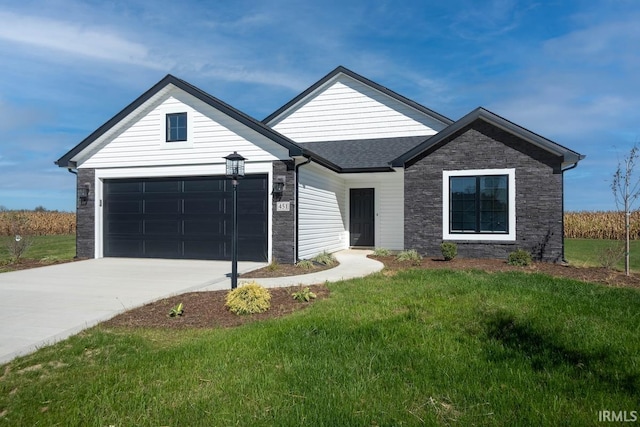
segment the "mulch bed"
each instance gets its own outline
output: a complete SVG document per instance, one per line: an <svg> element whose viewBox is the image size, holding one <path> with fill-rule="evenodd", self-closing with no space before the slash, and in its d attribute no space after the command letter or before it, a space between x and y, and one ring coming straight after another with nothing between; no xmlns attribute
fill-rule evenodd
<svg viewBox="0 0 640 427"><path fill-rule="evenodd" d="M271 309L264 313L245 316L239 316L228 311L224 305L228 290L189 293L154 302L139 308L128 311L104 323L108 327L141 327L179 329L184 328L222 328L238 326L246 323L283 316L307 307L316 301L329 297L329 290L323 283L309 287L318 297L308 302L299 302L293 299L292 293L303 288L297 287L271 288ZM446 262L440 259L426 258L417 263L395 261L394 256L380 257L371 257L385 263L385 270L390 273L409 268L467 270L479 270L491 272L516 271L534 273L542 273L557 277L561 277L619 287L629 287L640 288L640 276L634 274L626 277L623 273L602 268L583 268L547 263L535 263L527 267L510 266L504 260L490 259L465 259L459 258ZM251 277L278 277L301 274L300 268L283 264L274 269L267 267L252 273ZM170 310L179 303L183 303L185 313L179 317L168 317ZM250 275L242 275L246 278Z"/></svg>
<svg viewBox="0 0 640 427"><path fill-rule="evenodd" d="M276 264L246 273L238 276L243 279L252 278L267 278L293 276L314 273L329 269L336 267L339 263L332 265L326 265L314 262L314 269L304 269L292 264Z"/></svg>
<svg viewBox="0 0 640 427"><path fill-rule="evenodd" d="M394 256L376 257L370 257L385 263L385 268L389 270L396 270L410 268L439 269L466 270L478 270L492 272L515 271L546 274L556 277L566 278L618 287L631 287L640 288L640 276L632 273L629 277L622 272L604 268L592 267L576 267L568 265L538 262L534 262L530 266L524 267L508 265L505 260L493 259L471 259L457 258L450 261L434 258L423 258L420 262L414 263L397 261Z"/></svg>
<svg viewBox="0 0 640 427"><path fill-rule="evenodd" d="M329 289L323 284L309 286L310 290L318 296L308 302L301 302L294 299L291 294L307 287L293 287L271 288L271 308L263 313L248 315L236 315L225 308L225 301L228 290L199 292L191 292L150 303L139 308L127 311L102 324L108 327L128 327L135 328L139 327L176 329L193 328L222 328L233 327L252 322L283 316L307 307L319 300L329 296ZM179 303L183 304L184 312L182 316L169 317L169 311Z"/></svg>

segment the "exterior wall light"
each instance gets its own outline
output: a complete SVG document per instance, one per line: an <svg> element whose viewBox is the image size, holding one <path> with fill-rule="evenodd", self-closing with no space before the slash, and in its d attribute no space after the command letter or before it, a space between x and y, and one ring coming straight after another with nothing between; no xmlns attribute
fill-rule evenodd
<svg viewBox="0 0 640 427"><path fill-rule="evenodd" d="M274 196L279 197L277 198L282 197L285 188L286 178L285 176L278 176L273 184L273 190L272 192Z"/></svg>
<svg viewBox="0 0 640 427"><path fill-rule="evenodd" d="M79 186L77 190L78 202L80 206L86 206L88 202L89 190L89 185L87 184L84 186Z"/></svg>

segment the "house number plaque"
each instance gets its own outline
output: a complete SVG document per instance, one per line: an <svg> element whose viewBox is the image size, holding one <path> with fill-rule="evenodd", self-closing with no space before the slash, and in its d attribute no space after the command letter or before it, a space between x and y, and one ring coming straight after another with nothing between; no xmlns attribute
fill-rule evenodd
<svg viewBox="0 0 640 427"><path fill-rule="evenodd" d="M285 201L283 202L277 202L276 209L278 211L290 211L290 203L289 201Z"/></svg>

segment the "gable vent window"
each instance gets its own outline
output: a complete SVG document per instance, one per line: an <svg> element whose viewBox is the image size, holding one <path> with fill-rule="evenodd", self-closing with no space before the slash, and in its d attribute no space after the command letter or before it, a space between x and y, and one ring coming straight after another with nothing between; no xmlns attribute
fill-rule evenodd
<svg viewBox="0 0 640 427"><path fill-rule="evenodd" d="M166 141L168 142L187 141L187 112L181 113L174 113L166 115Z"/></svg>

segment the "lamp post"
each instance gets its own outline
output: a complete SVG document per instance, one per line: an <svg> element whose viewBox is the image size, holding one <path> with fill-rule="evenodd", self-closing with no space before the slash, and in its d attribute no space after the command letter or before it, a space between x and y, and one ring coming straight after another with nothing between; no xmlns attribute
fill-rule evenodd
<svg viewBox="0 0 640 427"><path fill-rule="evenodd" d="M237 263L238 259L237 248L238 238L237 215L237 191L238 179L243 177L245 173L244 168L244 163L246 159L235 151L232 153L225 157L226 161L226 176L232 179L233 193L233 219L232 242L232 262L231 285L231 289L237 289Z"/></svg>

